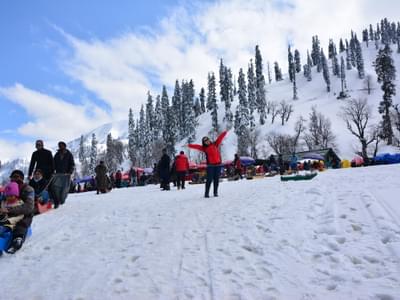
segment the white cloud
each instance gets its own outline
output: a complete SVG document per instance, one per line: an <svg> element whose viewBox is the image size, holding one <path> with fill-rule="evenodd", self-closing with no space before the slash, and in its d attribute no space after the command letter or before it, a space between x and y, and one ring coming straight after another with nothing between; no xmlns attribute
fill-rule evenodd
<svg viewBox="0 0 400 300"><path fill-rule="evenodd" d="M0 159L1 163L12 160L12 159L21 158L30 158L31 153L34 149L34 144L27 142L23 143L17 142L10 140L4 140L0 139Z"/></svg>
<svg viewBox="0 0 400 300"><path fill-rule="evenodd" d="M346 0L329 1L309 0L266 1L262 0L230 0L205 5L197 4L194 8L178 7L168 16L161 20L158 28L139 33L130 33L108 40L97 40L85 41L66 35L74 50L73 56L65 66L65 71L110 105L116 118L126 117L127 107L132 107L138 112L140 104L145 102L147 89L159 94L161 90L160 82L173 87L176 79L194 79L197 89L204 85L209 71L218 72L218 60L222 57L236 75L240 67L246 68L249 61L254 55L254 46L259 44L265 61L279 61L284 70L286 65L288 41L301 51L303 58L311 44L311 37L317 34L322 42L322 46L327 49L329 38L334 38L337 43L340 37L349 38L351 28L358 32L370 23L374 24L383 16L394 17L400 5L395 1Z"/></svg>
<svg viewBox="0 0 400 300"><path fill-rule="evenodd" d="M20 84L15 84L15 86L6 88L0 88L0 93L12 101L25 109L32 119L18 128L18 132L23 135L28 136L33 139L40 138L50 141L64 140L68 141L93 128L109 121L109 116L103 111L89 102L82 105L75 105L62 100L27 88Z"/></svg>

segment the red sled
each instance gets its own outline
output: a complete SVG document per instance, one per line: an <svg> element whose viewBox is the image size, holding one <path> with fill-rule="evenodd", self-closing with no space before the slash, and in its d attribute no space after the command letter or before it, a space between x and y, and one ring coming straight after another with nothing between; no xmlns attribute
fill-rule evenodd
<svg viewBox="0 0 400 300"><path fill-rule="evenodd" d="M37 212L40 214L44 213L51 209L52 209L52 203L50 202L48 202L44 204L41 204L38 200L36 203Z"/></svg>

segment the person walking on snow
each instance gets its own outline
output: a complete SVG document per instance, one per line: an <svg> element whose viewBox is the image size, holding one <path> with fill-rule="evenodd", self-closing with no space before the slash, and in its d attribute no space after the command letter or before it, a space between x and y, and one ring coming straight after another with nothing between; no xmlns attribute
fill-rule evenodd
<svg viewBox="0 0 400 300"><path fill-rule="evenodd" d="M102 193L106 193L108 189L107 166L106 168L104 161L100 161L100 163L96 166L94 171L95 171L96 176L95 178L96 184L96 188L97 194Z"/></svg>
<svg viewBox="0 0 400 300"><path fill-rule="evenodd" d="M244 178L242 176L242 170L243 168L241 163L240 158L237 153L236 155L235 153L234 158L233 164L234 168L234 175L236 179L236 180L240 178L240 179Z"/></svg>
<svg viewBox="0 0 400 300"><path fill-rule="evenodd" d="M158 164L158 173L160 177L161 183L160 189L164 190L170 190L170 163L171 161L169 156L167 153L167 149L164 148L162 151L162 156Z"/></svg>
<svg viewBox="0 0 400 300"><path fill-rule="evenodd" d="M185 176L189 169L189 161L187 157L184 153L184 151L180 151L180 154L176 156L175 164L177 179L177 188L180 189L180 188L185 189Z"/></svg>
<svg viewBox="0 0 400 300"><path fill-rule="evenodd" d="M188 147L196 150L204 152L206 156L207 168L207 176L205 187L205 198L209 198L209 192L211 184L213 181L214 195L216 198L218 195L218 191L219 179L221 171L221 157L219 147L222 141L226 135L228 131L223 131L217 138L215 142L213 142L206 136L202 138L202 145L194 144L189 144Z"/></svg>
<svg viewBox="0 0 400 300"><path fill-rule="evenodd" d="M32 179L34 171L34 170L39 169L41 170L45 179L48 180L50 179L54 172L54 162L53 158L52 153L51 151L44 148L44 144L42 140L37 140L36 143L36 148L37 150L32 153L28 174L29 179Z"/></svg>
<svg viewBox="0 0 400 300"><path fill-rule="evenodd" d="M50 185L51 195L54 202L54 208L58 208L58 206L64 204L69 192L71 176L74 171L75 165L74 159L72 154L66 147L66 143L61 140L58 144L59 149L58 150L54 157L54 161L56 174L54 175Z"/></svg>

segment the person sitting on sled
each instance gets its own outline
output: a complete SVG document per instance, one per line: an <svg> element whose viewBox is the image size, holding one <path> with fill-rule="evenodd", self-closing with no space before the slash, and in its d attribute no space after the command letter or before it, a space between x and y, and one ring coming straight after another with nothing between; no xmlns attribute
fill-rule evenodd
<svg viewBox="0 0 400 300"><path fill-rule="evenodd" d="M41 204L46 204L49 200L49 194L47 190L48 182L43 176L43 172L39 169L36 169L34 172L33 178L30 180L29 185L34 189L35 193L35 201L37 201Z"/></svg>
<svg viewBox="0 0 400 300"><path fill-rule="evenodd" d="M34 189L23 182L24 178L24 173L19 170L14 170L10 176L10 183L6 185L5 198L1 203L0 208L0 218L3 230L12 230L12 239L10 245L6 251L11 254L13 254L21 248L24 242L29 227L32 221L34 209Z"/></svg>

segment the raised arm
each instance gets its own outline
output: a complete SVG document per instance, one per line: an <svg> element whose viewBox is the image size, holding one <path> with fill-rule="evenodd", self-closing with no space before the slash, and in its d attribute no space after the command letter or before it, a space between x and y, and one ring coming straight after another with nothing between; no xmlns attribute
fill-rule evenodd
<svg viewBox="0 0 400 300"><path fill-rule="evenodd" d="M204 151L204 149L202 145L196 144L188 144L188 146L189 148L194 149L200 151Z"/></svg>
<svg viewBox="0 0 400 300"><path fill-rule="evenodd" d="M218 147L219 146L226 135L227 133L227 131L225 131L221 133L218 137L215 142L215 145Z"/></svg>

